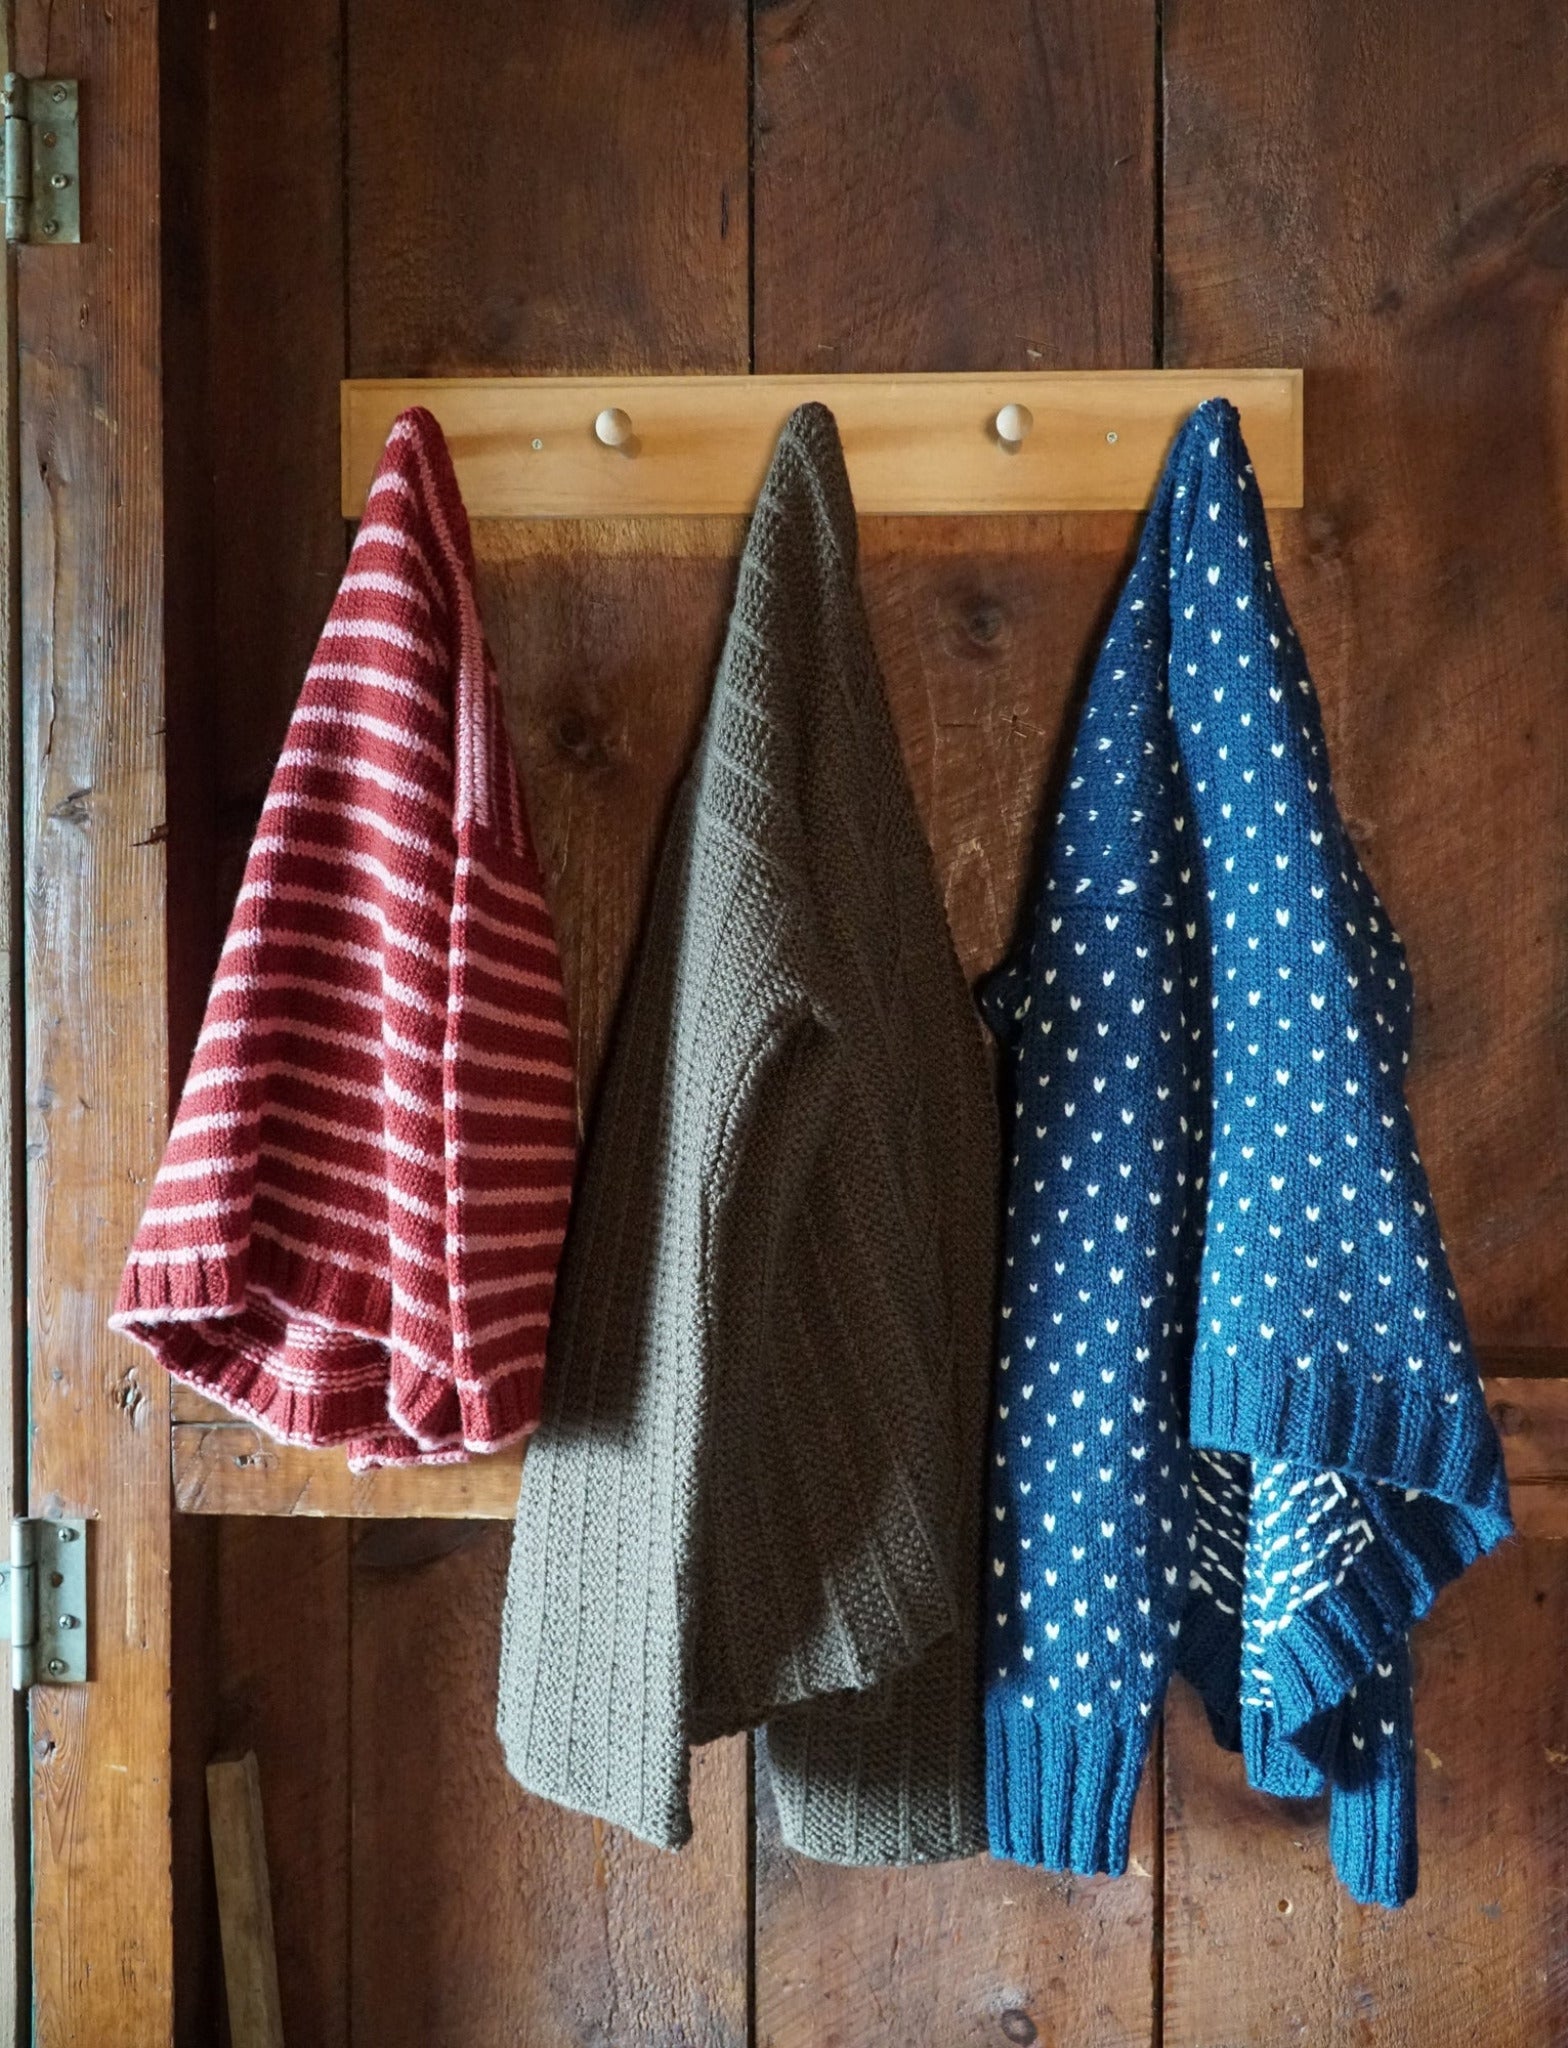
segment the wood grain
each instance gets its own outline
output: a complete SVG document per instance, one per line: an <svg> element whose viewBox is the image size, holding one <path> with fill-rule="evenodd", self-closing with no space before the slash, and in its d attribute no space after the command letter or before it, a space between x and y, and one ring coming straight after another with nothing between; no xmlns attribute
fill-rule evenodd
<svg viewBox="0 0 1568 2048"><path fill-rule="evenodd" d="M26 73L62 72L82 79L83 159L95 176L83 246L19 252L17 306L22 444L23 857L28 904L27 1178L33 1509L93 1517L96 1585L92 1684L32 1695L34 2020L40 2043L166 2044L172 2027L168 1413L164 1383L136 1348L104 1330L124 1254L160 1151L167 1105L164 846L158 62L156 7L133 0L112 14L22 2L15 11L14 63Z"/></svg>
<svg viewBox="0 0 1568 2048"><path fill-rule="evenodd" d="M24 952L20 778L23 690L20 636L19 431L15 369L15 268L7 261L0 281L0 563L0 819L0 1059L0 1519L8 1524L27 1492L26 1231L20 1136L24 1112ZM0 1709L0 2048L16 2048L29 2034L30 1924L27 1827L28 1727L25 1701L13 1698ZM0 67L11 69L9 12L0 17Z"/></svg>
<svg viewBox="0 0 1568 2048"><path fill-rule="evenodd" d="M1471 2048L1538 2048L1568 2035L1568 1704L1560 1681L1568 1626L1568 1551L1559 1542L1510 1545L1449 1591L1416 1637L1421 1873L1418 1895L1398 1913L1353 1904L1331 1875L1320 1803L1271 1801L1247 1789L1239 1759L1216 1749L1196 1698L1179 1686L1168 1712L1164 2048L1219 2048L1219 2044L1310 2042L1313 2048Z"/></svg>
<svg viewBox="0 0 1568 2048"><path fill-rule="evenodd" d="M486 0L458 9L432 9L421 0L348 0L350 78L347 184L351 232L350 334L354 376L593 371L732 371L747 366L747 158L746 13L726 0L673 0L650 8L606 0L516 10ZM411 146L410 113L440 108L439 147Z"/></svg>
<svg viewBox="0 0 1568 2048"><path fill-rule="evenodd" d="M1151 500L1173 436L1192 408L1218 392L1239 408L1265 502L1288 507L1301 503L1302 399L1300 374L1290 370L1195 371L1023 371L864 375L506 379L389 379L346 382L342 394L342 503L345 516L358 516L392 422L408 406L425 405L443 424L469 517L566 518L742 515L751 511L785 420L808 400L825 404L836 417L857 510L863 516L1142 510ZM994 423L1014 403L1026 407L1033 425L1023 441L1004 445ZM625 418L627 441L611 447L596 439L596 418L607 409Z"/></svg>
<svg viewBox="0 0 1568 2048"><path fill-rule="evenodd" d="M495 1675L509 1530L487 1525L455 1552L445 1529L385 1523L365 1532L356 1556L353 2038L391 2048L460 2041L468 2048L510 2048L515 2041L601 2041L619 2048L733 2048L746 2040L746 1742L738 1739L700 1753L693 1787L695 1841L677 1858L531 1797L507 1777L493 1729Z"/></svg>
<svg viewBox="0 0 1568 2048"><path fill-rule="evenodd" d="M1153 337L1154 9L1146 0L1106 0L1088 9L1057 1L994 0L982 19L938 0L822 6L814 0L788 0L756 8L755 368L766 372L1146 368Z"/></svg>
<svg viewBox="0 0 1568 2048"><path fill-rule="evenodd" d="M232 2048L284 2048L284 2040L260 1779L254 1752L241 1758L213 1760L206 1768L207 1796Z"/></svg>
<svg viewBox="0 0 1568 2048"><path fill-rule="evenodd" d="M349 2041L348 1961L351 1923L349 1821L353 1790L349 1762L350 1623L349 1530L342 1522L284 1522L237 1518L220 1522L212 1668L214 1745L228 1752L255 1752L265 1791L284 2035L295 2048L346 2048Z"/></svg>

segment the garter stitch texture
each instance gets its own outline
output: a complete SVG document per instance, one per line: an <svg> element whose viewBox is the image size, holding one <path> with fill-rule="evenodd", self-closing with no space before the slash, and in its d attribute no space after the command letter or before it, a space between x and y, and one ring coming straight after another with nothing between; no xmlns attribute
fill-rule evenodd
<svg viewBox="0 0 1568 2048"><path fill-rule="evenodd" d="M900 1863L970 1854L984 1847L976 1594L1000 1160L983 1034L955 956L857 594L854 512L832 415L808 405L786 425L754 515L707 725L672 818L602 1092L566 1252L541 1427L525 1468L504 1621L498 1722L511 1772L527 1787L670 1847L687 1839L689 1746L763 1722L784 1840L808 1856L853 1863Z"/></svg>
<svg viewBox="0 0 1568 2048"><path fill-rule="evenodd" d="M1331 1791L1330 1845L1338 1873L1357 1898L1398 1905L1415 1887L1416 1865L1408 1630L1445 1583L1510 1532L1501 1460L1402 1092L1412 1013L1405 955L1334 807L1318 704L1272 571L1263 510L1232 407L1212 400L1179 433L1090 687L1038 895L1018 950L986 987L982 1006L1008 1051L1012 1134L990 1475L986 1708L990 1838L996 1854L1086 1872L1125 1868L1130 1806L1170 1674L1179 1669L1199 1688L1218 1738L1243 1750L1252 1783L1282 1796Z"/></svg>

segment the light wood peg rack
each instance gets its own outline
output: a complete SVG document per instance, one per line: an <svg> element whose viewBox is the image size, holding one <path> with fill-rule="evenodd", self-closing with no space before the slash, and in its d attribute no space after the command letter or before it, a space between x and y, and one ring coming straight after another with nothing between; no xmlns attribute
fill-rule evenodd
<svg viewBox="0 0 1568 2048"><path fill-rule="evenodd" d="M980 514L1144 509L1150 500L1174 432L1195 405L1219 394L1236 404L1266 505L1298 508L1303 502L1303 372L1294 369L1190 370L815 376L682 376L349 380L342 386L342 510L357 518L388 431L402 409L423 404L444 427L469 515L476 518L577 518L741 515L751 510L780 429L796 405L821 400L838 419L857 509L864 514Z"/></svg>

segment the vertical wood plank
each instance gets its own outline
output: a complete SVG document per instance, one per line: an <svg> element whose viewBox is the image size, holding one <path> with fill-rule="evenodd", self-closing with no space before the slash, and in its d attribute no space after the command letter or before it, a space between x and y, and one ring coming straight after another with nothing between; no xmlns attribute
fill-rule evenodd
<svg viewBox="0 0 1568 2048"><path fill-rule="evenodd" d="M15 269L8 255L0 281L0 602L0 923L0 1518L8 1523L26 1496L27 1426L25 1199L20 1135L24 1112L24 1064L21 788L22 682L20 637L19 428L15 344ZM13 2048L27 2036L30 1987L27 1786L30 1767L25 1702L12 1698L0 1712L0 2048ZM12 66L10 10L0 11L0 66Z"/></svg>
<svg viewBox="0 0 1568 2048"><path fill-rule="evenodd" d="M1561 1347L1568 1324L1568 1271L1560 1255L1568 1134L1568 1075L1560 1058L1568 982L1568 710L1549 682L1568 662L1556 534L1562 514L1557 455L1568 420L1561 365L1568 206L1560 165L1568 22L1543 0L1486 13L1444 0L1417 12L1380 0L1347 13L1320 0L1268 0L1245 10L1177 6L1166 13L1165 314L1169 364L1290 360L1307 368L1306 511L1273 519L1279 574L1317 677L1343 810L1406 938L1419 997L1411 1099L1460 1284L1483 1345ZM1563 1915L1562 1557L1534 1542L1490 1563L1444 1599L1418 1641L1422 1878L1416 1902L1393 1917L1350 1905L1328 1871L1318 1810L1276 1808L1247 1794L1234 1760L1217 1756L1191 1699L1179 1700L1168 1728L1167 2048L1236 2040L1523 2045L1568 2031Z"/></svg>
<svg viewBox="0 0 1568 2048"><path fill-rule="evenodd" d="M348 178L350 372L745 369L747 362L747 94L745 14L726 0L679 0L647 10L605 0L518 13L491 0L452 14L404 0L348 0ZM696 1841L677 1859L526 1796L508 1780L493 1731L500 1597L510 1529L493 1527L454 1551L435 1533L388 1524L361 1539L353 1579L352 2038L378 2047L594 2040L639 2047L737 2048L747 2037L746 1744L721 1744L699 1759ZM626 967L663 818L706 700L733 571L724 551L734 534L484 527L481 591L558 926L586 1105ZM408 108L448 109L441 151L408 148Z"/></svg>
<svg viewBox="0 0 1568 2048"><path fill-rule="evenodd" d="M35 2022L40 2043L167 2044L172 2028L169 1652L169 1477L167 1387L138 1350L103 1327L165 1127L166 1075L159 203L158 14L151 0L105 9L22 3L15 10L17 68L82 78L83 162L94 169L83 246L19 252L17 312L22 423L23 851L27 897L27 1059L32 1508L93 1517L93 1683L36 1691L32 1704Z"/></svg>
<svg viewBox="0 0 1568 2048"><path fill-rule="evenodd" d="M1169 1714L1165 2044L1170 2048L1213 2048L1216 2043L1310 2042L1314 2048L1470 2048L1531 2048L1568 2038L1568 1710L1561 1680L1568 1653L1568 1544L1538 1541L1511 1545L1450 1592L1416 1637L1421 1876L1417 1898L1397 1913L1351 1902L1329 1869L1319 1802L1273 1802L1249 1790L1239 1759L1216 1749L1194 1695L1181 1688Z"/></svg>
<svg viewBox="0 0 1568 2048"><path fill-rule="evenodd" d="M984 24L931 0L897 8L860 1L832 9L789 4L756 13L755 368L779 372L1139 366L1152 360L1154 16L1141 0L1090 9L1006 4L989 10ZM841 1871L790 1856L759 1790L756 1889L756 2028L762 2048L813 2048L897 2039L915 2048L1035 2040L1143 2048L1153 2039L1159 1830L1152 1772L1136 1816L1132 1872L1117 1884L1072 1882L986 1860L908 1872ZM961 957L972 977L998 959L1013 929L1043 796L1132 540L1132 521L1113 518L866 521L861 542L873 631Z"/></svg>
<svg viewBox="0 0 1568 2048"><path fill-rule="evenodd" d="M285 33L269 0L229 0L202 17L208 106L203 135L206 193L204 284L209 386L211 599L203 677L217 857L203 871L212 899L213 949L226 921L283 734L345 559L345 532L334 494L339 380L345 367L342 9L339 0L291 0ZM211 1599L213 1747L255 1750L266 1788L284 2038L315 2048L348 2048L350 1916L349 1535L339 1522L275 1525L229 1522L220 1526ZM180 1600L179 1626L191 1626L190 1599Z"/></svg>
<svg viewBox="0 0 1568 2048"><path fill-rule="evenodd" d="M519 11L490 0L437 13L417 0L350 0L348 186L353 235L349 319L354 376L621 370L700 371L745 369L747 306L747 164L744 12L729 0L666 0L653 7L598 0ZM429 116L437 141L413 135Z"/></svg>
<svg viewBox="0 0 1568 2048"><path fill-rule="evenodd" d="M218 1524L213 1743L221 1751L254 1753L266 1792L267 1830L284 2037L298 2048L347 2048L349 2038L350 1855L348 1530L341 1524L230 1518Z"/></svg>

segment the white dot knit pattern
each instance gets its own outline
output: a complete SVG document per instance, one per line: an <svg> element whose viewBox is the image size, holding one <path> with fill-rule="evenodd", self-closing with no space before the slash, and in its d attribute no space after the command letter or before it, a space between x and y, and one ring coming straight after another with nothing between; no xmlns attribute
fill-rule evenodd
<svg viewBox="0 0 1568 2048"><path fill-rule="evenodd" d="M1012 1121L988 1510L986 1701L989 1823L995 1853L1087 1872L1124 1868L1132 1800L1169 1677L1179 1669L1200 1689L1218 1738L1243 1750L1253 1784L1284 1795L1331 1791L1330 1847L1355 1896L1397 1905L1416 1879L1407 1629L1446 1581L1509 1532L1502 1466L1403 1095L1412 999L1403 950L1345 832L1333 800L1318 705L1273 573L1262 505L1232 407L1211 400L1179 434L1092 680L1034 902L1018 949L987 985L983 1007L1006 1050Z"/></svg>

